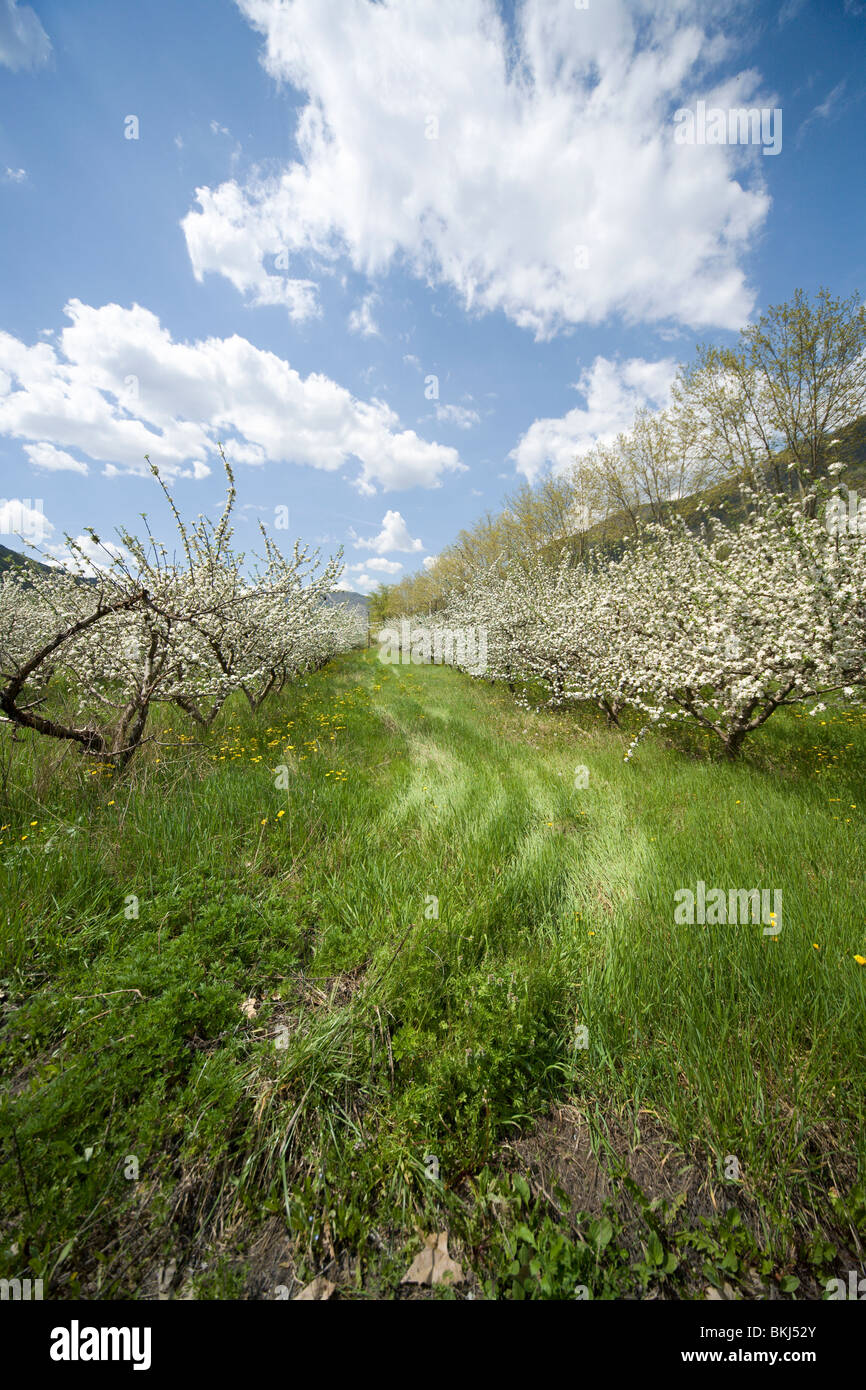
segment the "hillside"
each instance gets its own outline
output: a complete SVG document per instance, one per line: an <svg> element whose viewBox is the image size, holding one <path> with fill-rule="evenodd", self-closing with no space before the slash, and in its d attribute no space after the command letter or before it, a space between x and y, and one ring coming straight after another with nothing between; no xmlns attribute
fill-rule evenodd
<svg viewBox="0 0 866 1390"><path fill-rule="evenodd" d="M22 553L11 549L4 545L0 544L0 574L9 569L18 568L26 564L35 565L40 569L47 571L50 567L34 560Z"/></svg>
<svg viewBox="0 0 866 1390"><path fill-rule="evenodd" d="M361 610L369 614L370 601L369 596L363 595L355 591L344 589L333 590L327 601L333 606L340 605Z"/></svg>
<svg viewBox="0 0 866 1390"><path fill-rule="evenodd" d="M681 514L690 526L698 526L699 510L706 507L712 515L721 516L734 524L745 514L741 491L733 479L715 486L689 495L677 502L670 504L670 511ZM548 558L556 559L565 545L575 553L583 553L588 547L617 548L627 536L634 533L629 515L624 511L611 516L580 533L573 533L546 546L543 552ZM853 491L866 495L866 416L861 416L837 433L840 443L834 448L834 455L847 466L840 479ZM652 520L651 508L646 505L640 509L640 519L646 523ZM779 455L779 464L783 466L786 461L784 455Z"/></svg>

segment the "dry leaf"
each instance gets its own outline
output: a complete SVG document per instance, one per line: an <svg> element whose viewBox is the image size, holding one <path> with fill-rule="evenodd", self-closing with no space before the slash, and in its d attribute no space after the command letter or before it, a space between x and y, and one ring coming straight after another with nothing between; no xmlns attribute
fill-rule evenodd
<svg viewBox="0 0 866 1390"><path fill-rule="evenodd" d="M254 997L250 997L244 1001L240 1006L242 1012L247 1019L255 1019L258 1011L256 1001Z"/></svg>
<svg viewBox="0 0 866 1390"><path fill-rule="evenodd" d="M446 1284L455 1284L463 1282L463 1273L460 1265L449 1257L447 1248L448 1232L440 1232L426 1237L424 1249L416 1256L401 1282L428 1286Z"/></svg>
<svg viewBox="0 0 866 1390"><path fill-rule="evenodd" d="M296 1295L293 1301L324 1301L330 1298L337 1286L323 1276L317 1276Z"/></svg>
<svg viewBox="0 0 866 1390"><path fill-rule="evenodd" d="M403 1277L401 1283L430 1284L433 1266L433 1252L438 1238L434 1235L430 1235L425 1242L425 1247L414 1259L409 1269Z"/></svg>
<svg viewBox="0 0 866 1390"><path fill-rule="evenodd" d="M171 1296L171 1289L177 1270L177 1264L175 1260L171 1260L164 1266L160 1266L157 1271L157 1297L159 1301L168 1301Z"/></svg>

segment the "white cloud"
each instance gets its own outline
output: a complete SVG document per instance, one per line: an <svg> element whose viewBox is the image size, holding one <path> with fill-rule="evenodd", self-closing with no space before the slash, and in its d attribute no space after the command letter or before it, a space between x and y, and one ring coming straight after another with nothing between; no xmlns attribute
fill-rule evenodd
<svg viewBox="0 0 866 1390"><path fill-rule="evenodd" d="M226 456L231 464L242 464L254 466L266 463L267 459L266 450L259 444L245 444L236 439L229 439L224 442L223 446Z"/></svg>
<svg viewBox="0 0 866 1390"><path fill-rule="evenodd" d="M122 547L113 542L101 540L97 544L90 535L82 534L74 538L75 550L71 549L68 544L47 545L45 557L48 563L84 575L90 576L111 571L111 562L114 557L120 558L130 568L134 571L136 567L131 555Z"/></svg>
<svg viewBox="0 0 866 1390"><path fill-rule="evenodd" d="M19 5L17 0L0 0L0 63L13 71L38 68L48 61L51 50L51 43L35 11L29 5Z"/></svg>
<svg viewBox="0 0 866 1390"><path fill-rule="evenodd" d="M365 594L373 591L381 581L365 572L351 579L354 590Z"/></svg>
<svg viewBox="0 0 866 1390"><path fill-rule="evenodd" d="M401 571L403 567L402 563L381 558L371 558L363 562L348 566L349 571L363 572L369 570L381 574L395 575Z"/></svg>
<svg viewBox="0 0 866 1390"><path fill-rule="evenodd" d="M450 287L470 311L500 311L540 338L617 312L629 321L678 321L693 326L741 327L755 302L741 266L770 210L760 162L739 146L689 148L674 144L673 111L697 98L757 99L758 74L749 71L714 91L711 75L732 51L733 4L715 9L695 0L613 0L578 11L572 0L529 0L518 10L514 40L490 0L416 0L410 5L349 0L238 0L239 7L264 39L262 63L269 74L306 95L295 133L302 158L273 174L196 190L197 205L182 222L195 273L219 272L256 303L278 302L268 259L277 248L327 264L347 259L355 270L373 276L401 264L430 287ZM315 311L310 283L306 287L294 316ZM580 268L578 247L588 248L589 268Z"/></svg>
<svg viewBox="0 0 866 1390"><path fill-rule="evenodd" d="M585 406L575 408L562 417L536 420L525 433L509 456L515 461L517 471L533 482L549 463L554 473L567 471L577 455L598 442L610 442L620 432L631 426L637 408L661 409L668 403L671 386L677 371L677 364L671 358L653 362L635 358L619 363L598 355L590 369L584 371L574 387L585 397Z"/></svg>
<svg viewBox="0 0 866 1390"><path fill-rule="evenodd" d="M68 453L58 449L46 442L41 442L36 444L24 446L24 451L28 456L32 465L38 469L50 471L72 471L86 476L89 472L86 463L78 460Z"/></svg>
<svg viewBox="0 0 866 1390"><path fill-rule="evenodd" d="M23 168L14 169L6 165L4 175L5 181L20 184L27 180L28 176L27 171Z"/></svg>
<svg viewBox="0 0 866 1390"><path fill-rule="evenodd" d="M356 539L355 549L370 549L380 556L390 551L407 552L418 552L425 549L421 540L411 537L404 519L398 511L388 510L382 520L382 529L378 535L371 540Z"/></svg>
<svg viewBox="0 0 866 1390"><path fill-rule="evenodd" d="M461 429L467 430L480 423L480 415L474 410L469 408L451 404L437 404L435 410L435 416L438 422L452 424Z"/></svg>
<svg viewBox="0 0 866 1390"><path fill-rule="evenodd" d="M377 300L377 296L371 293L363 298L358 307L352 311L349 317L348 324L350 331L366 336L378 336L380 331L373 317L373 307Z"/></svg>
<svg viewBox="0 0 866 1390"><path fill-rule="evenodd" d="M253 192L244 200L236 183L229 181L213 192L207 188L195 189L202 210L200 214L190 213L182 223L196 281L201 282L206 271L218 270L256 306L285 305L292 320L300 322L320 315L315 282L305 278L289 278L288 269L299 247L287 243L277 224L263 206L254 233L248 223Z"/></svg>
<svg viewBox="0 0 866 1390"><path fill-rule="evenodd" d="M44 515L40 500L30 498L12 499L0 498L0 535L20 537L37 545L55 530L54 526ZM36 505L30 505L35 501Z"/></svg>
<svg viewBox="0 0 866 1390"><path fill-rule="evenodd" d="M454 448L421 439L413 430L401 430L397 415L381 400L362 401L323 374L313 373L304 378L283 359L237 336L176 343L154 314L135 304L128 310L114 303L95 309L73 298L64 310L72 323L61 331L57 347L43 341L31 347L0 331L0 371L10 378L14 388L0 395L0 433L76 451L105 465L104 474L146 473L145 453L169 476L207 477L221 439L230 458L245 464L290 462L332 472L358 462L354 484L361 492L439 486L445 472L465 470Z"/></svg>
<svg viewBox="0 0 866 1390"><path fill-rule="evenodd" d="M424 558L422 563L425 570L428 571L432 570L436 563L439 557L437 556L429 556Z"/></svg>

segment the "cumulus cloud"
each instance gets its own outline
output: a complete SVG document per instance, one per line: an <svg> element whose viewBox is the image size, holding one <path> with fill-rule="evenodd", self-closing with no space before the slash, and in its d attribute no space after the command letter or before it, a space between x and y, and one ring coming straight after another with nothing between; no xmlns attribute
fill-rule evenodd
<svg viewBox="0 0 866 1390"><path fill-rule="evenodd" d="M14 71L25 69L33 70L43 65L48 61L51 51L51 43L35 11L29 5L19 5L17 0L0 0L0 63Z"/></svg>
<svg viewBox="0 0 866 1390"><path fill-rule="evenodd" d="M0 331L0 381L7 377L10 389L0 395L0 433L36 442L45 467L45 448L73 449L104 465L104 474L146 473L145 453L167 476L207 477L221 439L231 460L247 464L294 463L332 472L357 464L354 484L361 492L441 485L443 473L465 470L454 448L423 440L412 430L403 430L395 413L382 400L361 401L325 375L313 373L304 378L282 358L237 336L176 343L154 314L135 304L129 310L113 303L96 309L73 298L64 309L71 323L61 331L57 347L45 342L30 346Z"/></svg>
<svg viewBox="0 0 866 1390"><path fill-rule="evenodd" d="M54 525L45 517L40 500L28 498L14 499L0 498L0 534L17 538L22 537L31 544L38 545L55 530Z"/></svg>
<svg viewBox="0 0 866 1390"><path fill-rule="evenodd" d="M349 571L363 573L366 569L379 574L395 575L404 568L401 562L388 560L380 557L372 557L358 564L348 566Z"/></svg>
<svg viewBox="0 0 866 1390"><path fill-rule="evenodd" d="M269 258L279 246L303 263L348 261L358 271L373 276L399 264L428 285L450 287L470 312L499 311L540 338L617 313L627 319L739 328L755 302L740 265L770 210L759 161L741 146L687 147L673 143L673 112L692 101L758 101L758 74L743 72L726 87L712 84L720 61L731 57L734 3L712 9L698 0L615 0L578 10L572 0L524 0L510 34L492 0L381 0L236 0L264 41L262 63L270 75L303 95L295 136L301 157L276 173L199 189L183 225L195 274L220 273L258 304L290 291L271 272ZM316 312L305 296L291 312Z"/></svg>
<svg viewBox="0 0 866 1390"><path fill-rule="evenodd" d="M19 184L25 182L28 177L27 171L23 168L14 169L6 165L4 175L4 180L8 182Z"/></svg>
<svg viewBox="0 0 866 1390"><path fill-rule="evenodd" d="M289 246L276 221L265 206L260 206L258 215L254 212L255 195L251 187L244 196L233 180L213 191L206 187L197 189L195 195L202 213L188 215L182 223L195 278L201 283L206 272L217 270L256 306L285 306L292 321L300 322L321 315L315 281L288 275L289 268L299 248L294 244Z"/></svg>
<svg viewBox="0 0 866 1390"><path fill-rule="evenodd" d="M423 551L424 547L420 539L411 537L406 523L399 511L388 510L382 520L382 529L378 535L371 540L355 539L355 549L369 549L379 555L394 551L411 553Z"/></svg>
<svg viewBox="0 0 866 1390"><path fill-rule="evenodd" d="M111 572L113 558L119 558L133 573L136 567L133 558L125 548L112 542L100 540L97 544L89 534L82 534L73 538L74 548L67 543L46 546L43 557L48 564L54 567L61 567L69 571L89 577Z"/></svg>
<svg viewBox="0 0 866 1390"><path fill-rule="evenodd" d="M598 355L591 367L583 372L574 387L584 398L585 406L575 408L562 417L535 420L510 455L518 472L532 483L548 464L554 473L567 472L577 455L598 442L610 442L622 431L630 428L637 408L662 409L669 401L670 389L677 372L677 363L671 358L653 361L635 358L620 363Z"/></svg>
<svg viewBox="0 0 866 1390"><path fill-rule="evenodd" d="M68 453L58 449L46 442L41 442L36 444L24 446L24 451L29 458L32 465L38 469L49 471L70 471L79 473L85 476L89 473L87 464L76 459Z"/></svg>
<svg viewBox="0 0 866 1390"><path fill-rule="evenodd" d="M352 584L355 590L366 594L372 592L381 581L372 576L364 572L352 578Z"/></svg>

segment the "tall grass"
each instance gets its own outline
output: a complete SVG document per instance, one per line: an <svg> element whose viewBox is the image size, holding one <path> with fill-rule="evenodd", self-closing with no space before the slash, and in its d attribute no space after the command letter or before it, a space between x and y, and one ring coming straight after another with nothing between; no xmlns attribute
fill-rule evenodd
<svg viewBox="0 0 866 1390"><path fill-rule="evenodd" d="M384 1253L411 1238L415 1223L446 1219L476 1233L480 1275L499 1258L470 1216L507 1135L527 1134L551 1101L572 1096L603 1132L605 1116L651 1114L685 1155L696 1155L720 1183L732 1155L766 1249L781 1262L817 1233L834 1230L862 1206L864 1013L866 934L862 885L865 718L839 709L815 719L780 713L737 765L718 760L701 737L643 744L636 761L622 762L628 735L610 731L591 713L527 714L505 692L437 667L386 667L366 652L339 659L256 714L235 703L204 736L171 721L123 778L25 739L14 745L0 832L0 885L6 929L2 976L4 1270L50 1278L54 1293L139 1293L154 1262L238 1248L266 1215L280 1219L314 1268L317 1248L347 1253L391 1286L399 1275ZM783 929L774 939L757 926L675 926L674 893L701 880L712 886L782 889ZM576 765L589 768L588 787L575 787Z"/></svg>

